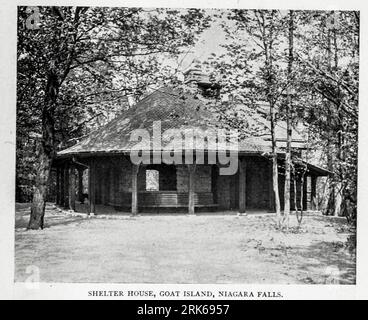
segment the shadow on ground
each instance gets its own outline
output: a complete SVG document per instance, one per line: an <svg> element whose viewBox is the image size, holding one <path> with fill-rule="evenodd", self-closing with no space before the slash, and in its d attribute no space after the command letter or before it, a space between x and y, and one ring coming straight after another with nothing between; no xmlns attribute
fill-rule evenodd
<svg viewBox="0 0 368 320"><path fill-rule="evenodd" d="M55 226L67 225L83 220L81 217L73 216L67 216L63 213L59 212L53 205L48 204L45 209L47 213L45 220L44 230L45 229ZM16 204L15 225L15 229L23 229L27 228L29 222L30 214L30 204Z"/></svg>
<svg viewBox="0 0 368 320"><path fill-rule="evenodd" d="M302 249L297 250L296 254L299 255L304 263L302 263L297 266L300 270L304 270L313 274L313 270L317 269L325 270L317 276L310 276L303 279L306 283L344 284L355 284L356 276L356 269L355 256L345 248L345 243L341 242L331 242L321 241ZM312 262L318 256L318 266Z"/></svg>

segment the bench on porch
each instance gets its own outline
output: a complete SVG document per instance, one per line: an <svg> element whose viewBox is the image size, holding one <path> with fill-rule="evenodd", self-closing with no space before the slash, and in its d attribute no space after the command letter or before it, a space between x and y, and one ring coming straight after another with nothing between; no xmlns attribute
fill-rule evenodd
<svg viewBox="0 0 368 320"><path fill-rule="evenodd" d="M184 192L168 191L140 191L138 194L138 206L141 208L184 208L188 207L188 202L189 200L188 193ZM197 192L194 196L195 207L200 208L216 208L218 205L214 203L213 196L212 192ZM124 193L119 197L115 197L115 201L108 204L115 207L131 207L131 193Z"/></svg>

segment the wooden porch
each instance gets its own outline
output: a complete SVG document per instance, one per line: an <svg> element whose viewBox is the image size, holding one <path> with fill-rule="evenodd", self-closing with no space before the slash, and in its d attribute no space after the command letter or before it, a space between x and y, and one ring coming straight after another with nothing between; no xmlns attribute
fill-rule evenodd
<svg viewBox="0 0 368 320"><path fill-rule="evenodd" d="M176 212L193 214L197 212L235 211L241 214L250 211L274 212L274 201L272 185L272 174L270 162L260 157L239 157L238 172L231 176L219 176L218 165L153 165L133 165L127 156L114 156L112 157L98 157L65 159L55 164L56 184L56 204L67 209L79 212L81 204L87 203L87 213L91 215L98 214L99 205L108 206L116 211L129 212L132 216L142 212L163 213ZM317 175L310 172L305 178L302 186L301 181L297 181L296 190L297 206L303 206L304 210L314 210L313 205L316 194ZM157 182L159 186L157 190L147 190L146 172L152 170L159 172L159 177ZM294 209L294 186L291 190L291 208ZM281 176L279 183L281 192L283 189L283 181Z"/></svg>

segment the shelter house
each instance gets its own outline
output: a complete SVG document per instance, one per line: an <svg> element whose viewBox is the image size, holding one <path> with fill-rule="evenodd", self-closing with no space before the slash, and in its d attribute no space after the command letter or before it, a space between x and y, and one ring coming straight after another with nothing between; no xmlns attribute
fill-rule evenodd
<svg viewBox="0 0 368 320"><path fill-rule="evenodd" d="M168 142L161 139L159 145L153 139L142 145L140 156L144 155L148 161L139 163L132 161L131 155L138 142L131 139L131 134L137 130L145 130L149 138L173 128L182 132L189 129L196 133L214 131L223 128L221 121L217 113L207 107L205 100L219 93L220 87L213 84L202 72L199 66L195 66L186 71L186 84L197 93L170 87L157 89L107 124L95 131L75 145L59 152L53 166L56 173L56 204L72 210L76 210L76 202L83 202L84 194L83 190L88 188L88 212L92 215L97 213L96 205L108 206L134 214L148 212L187 212L191 214L201 211L232 211L244 213L250 210L274 211L274 197L272 177L271 136L266 116L261 113L250 121L261 129L259 135L244 137L238 136L236 143L236 153L232 153L232 145L227 140L220 144L217 136L216 148L205 138L201 148L185 143L175 144L172 151L177 153L169 161L163 162L163 150L168 150ZM291 187L291 206L293 210L295 196L298 204L303 196L302 206L304 210L313 208L313 199L316 195L317 177L328 175L328 171L314 165L304 162L305 176L303 180L298 175L291 181L297 185ZM286 142L286 130L281 123L276 126L276 135L280 165L279 176L279 187L281 206L283 206L284 177L282 167ZM306 147L304 139L297 131L293 130L292 149L297 154L301 154ZM236 166L235 170L229 174L221 174L221 170L227 166L222 159L235 160ZM189 153L195 161L191 163L184 162Z"/></svg>

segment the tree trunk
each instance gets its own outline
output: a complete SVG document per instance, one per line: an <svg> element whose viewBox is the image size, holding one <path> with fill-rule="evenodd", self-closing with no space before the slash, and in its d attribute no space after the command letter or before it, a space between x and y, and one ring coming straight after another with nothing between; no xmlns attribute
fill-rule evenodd
<svg viewBox="0 0 368 320"><path fill-rule="evenodd" d="M281 221L281 213L279 192L278 179L278 166L277 145L275 131L276 114L275 107L275 100L273 68L273 48L272 41L268 41L267 37L265 35L265 31L267 27L263 18L263 28L262 32L263 36L264 53L266 74L265 74L267 89L267 98L270 108L270 125L272 145L272 177L275 207L277 222L278 227L280 227ZM272 40L273 36L273 30L271 27L269 36ZM273 10L272 12L272 19L273 17Z"/></svg>
<svg viewBox="0 0 368 320"><path fill-rule="evenodd" d="M294 207L295 213L298 223L299 227L300 225L302 220L302 215L299 216L299 213L297 201L297 179L295 167L293 167L293 181L294 199Z"/></svg>
<svg viewBox="0 0 368 320"><path fill-rule="evenodd" d="M42 139L40 143L38 159L38 166L32 204L29 224L27 229L38 229L43 228L43 224L45 211L45 204L47 193L47 186L51 170L51 165L56 153L55 142L55 127L54 123L55 109L60 86L69 73L73 58L75 46L72 46L68 53L66 61L61 61L61 57L60 52L66 41L60 38L61 34L62 28L58 27L55 33L55 44L59 43L59 47L55 52L54 58L49 60L49 68L47 74L44 102L42 108ZM80 14L86 10L85 8L77 7L75 13L74 20L75 30L76 32L78 27ZM65 20L57 7L53 7L53 12L57 17L61 21ZM77 40L77 32L71 36L75 44ZM57 68L61 66L60 62L65 62L64 67L59 69Z"/></svg>
<svg viewBox="0 0 368 320"><path fill-rule="evenodd" d="M289 30L288 34L289 46L288 67L287 70L288 90L286 110L286 123L287 139L285 161L285 174L284 197L284 214L283 225L288 229L289 225L290 205L290 195L291 173L291 142L292 138L291 119L292 98L291 95L292 72L293 52L293 12L294 11L290 10L289 15Z"/></svg>
<svg viewBox="0 0 368 320"><path fill-rule="evenodd" d="M44 151L40 150L38 160L38 168L37 172L36 181L33 193L33 199L31 208L30 221L29 219L28 229L32 229L35 230L39 229L43 229L44 225L44 217L46 201L47 191L47 187L50 173L51 169L51 163L52 161Z"/></svg>
<svg viewBox="0 0 368 320"><path fill-rule="evenodd" d="M277 145L275 131L275 124L276 114L274 104L271 98L269 99L270 109L270 125L271 129L272 151L272 176L275 207L277 223L278 227L282 226L281 225L281 217L280 198L279 194L278 175L278 166Z"/></svg>
<svg viewBox="0 0 368 320"><path fill-rule="evenodd" d="M305 172L303 172L301 178L300 196L300 210L301 216L303 215L304 207L304 184L305 176Z"/></svg>
<svg viewBox="0 0 368 320"><path fill-rule="evenodd" d="M33 194L33 198L29 223L27 229L31 229L35 230L44 228L44 219L47 191L47 187L51 170L51 167L55 152L54 139L54 112L56 100L58 92L58 83L56 75L51 72L48 77L48 79L45 94L44 105L42 111L42 140L40 143L38 150L38 159L37 163L38 169L36 174L35 185Z"/></svg>
<svg viewBox="0 0 368 320"><path fill-rule="evenodd" d="M337 90L338 101L337 110L338 115L336 120L339 128L337 135L337 153L336 155L338 163L337 168L338 169L337 180L335 184L335 194L334 201L335 199L334 209L334 213L333 211L334 216L340 216L341 210L342 194L343 186L343 182L345 179L344 171L345 165L342 153L344 134L343 136L344 128L343 124L344 118L341 110L340 99L341 92L338 85ZM338 54L337 31L335 27L333 31L334 53L334 72L337 73L339 64Z"/></svg>
<svg viewBox="0 0 368 320"><path fill-rule="evenodd" d="M272 150L272 174L273 188L276 214L277 224L279 228L281 225L281 217L280 198L279 194L278 177L278 165L277 146L275 134L275 109L272 101L271 103L270 101L271 127Z"/></svg>
<svg viewBox="0 0 368 320"><path fill-rule="evenodd" d="M278 178L278 174L277 155L276 151L275 151L272 158L273 160L273 187L275 203L275 208L277 220L278 227L280 227L281 221L281 216L280 199L279 195Z"/></svg>
<svg viewBox="0 0 368 320"><path fill-rule="evenodd" d="M327 135L328 136L327 141L327 162L328 170L335 173L335 151L333 139L334 139L334 135L331 131L331 129L326 129L328 130ZM335 209L335 193L336 195L335 186L335 177L329 177L328 185L329 187L327 206L324 214L329 215L334 215L336 210ZM332 59L333 61L332 52L331 35L331 31L329 28L327 35L328 39L327 48L327 56L328 61L327 62L328 72L332 74ZM333 106L331 102L328 102L327 106L328 114L331 122L333 119L333 111L332 113Z"/></svg>

